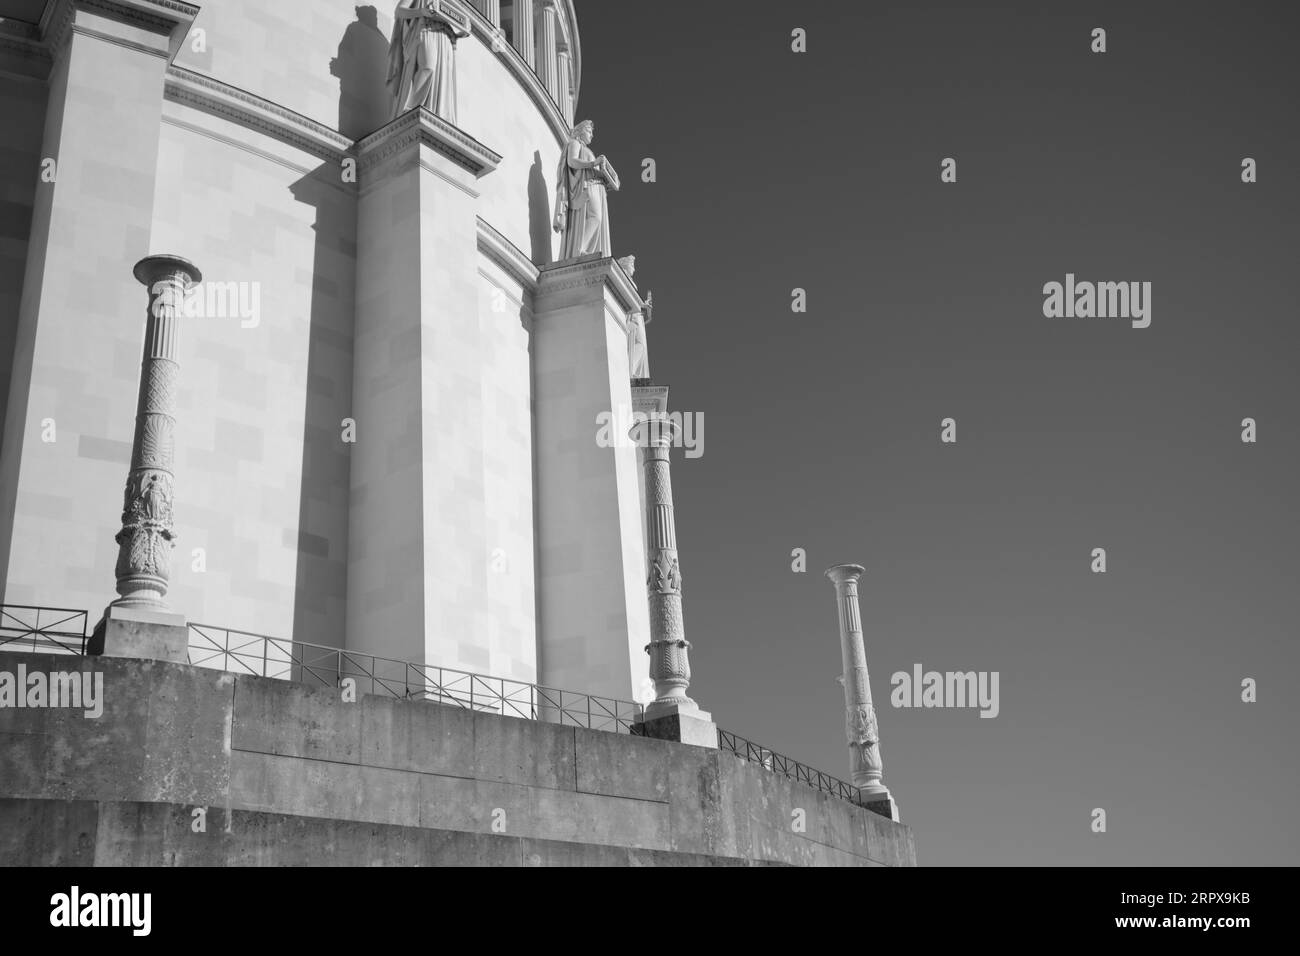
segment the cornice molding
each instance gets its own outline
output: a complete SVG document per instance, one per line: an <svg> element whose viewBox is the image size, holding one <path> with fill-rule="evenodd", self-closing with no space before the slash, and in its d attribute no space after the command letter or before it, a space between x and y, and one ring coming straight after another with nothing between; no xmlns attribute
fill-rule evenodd
<svg viewBox="0 0 1300 956"><path fill-rule="evenodd" d="M51 51L42 43L38 27L12 20L0 20L0 71L7 75L33 80L43 80L47 78L52 62Z"/></svg>
<svg viewBox="0 0 1300 956"><path fill-rule="evenodd" d="M222 118L293 146L327 161L338 162L353 154L353 141L337 131L267 100L204 75L173 65L166 70L164 92L166 99Z"/></svg>
<svg viewBox="0 0 1300 956"><path fill-rule="evenodd" d="M143 30L170 37L168 57L174 56L185 33L177 27L188 28L199 12L199 6L182 0L51 0L44 9L39 26L42 42L54 57L58 56L69 35L76 12L84 10L133 25Z"/></svg>
<svg viewBox="0 0 1300 956"><path fill-rule="evenodd" d="M478 249L506 273L519 283L528 294L535 294L538 285L539 269L519 248L479 216L477 222L477 239Z"/></svg>
<svg viewBox="0 0 1300 956"><path fill-rule="evenodd" d="M502 157L452 124L422 106L408 111L379 130L356 142L355 151L361 170L372 169L397 153L417 143L426 145L450 159L479 178L493 171L500 164Z"/></svg>
<svg viewBox="0 0 1300 956"><path fill-rule="evenodd" d="M633 314L644 310L645 304L635 286L615 259L594 254L587 257L563 261L539 270L538 297L574 289L595 286L604 286L615 295L625 312Z"/></svg>

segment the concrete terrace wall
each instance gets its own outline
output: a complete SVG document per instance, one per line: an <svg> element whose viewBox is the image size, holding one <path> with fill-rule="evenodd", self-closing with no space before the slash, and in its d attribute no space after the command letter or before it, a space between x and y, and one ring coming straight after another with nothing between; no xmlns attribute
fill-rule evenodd
<svg viewBox="0 0 1300 956"><path fill-rule="evenodd" d="M130 864L399 865L651 865L661 864L914 865L914 844L910 829L721 752L653 740L477 713L441 705L368 696L348 705L334 692L180 665L0 652L0 673L90 671L104 674L104 711L96 720L66 709L0 708L0 865ZM209 807L207 833L191 832L191 810ZM792 811L806 811L806 833L791 833ZM492 831L504 812L505 833Z"/></svg>

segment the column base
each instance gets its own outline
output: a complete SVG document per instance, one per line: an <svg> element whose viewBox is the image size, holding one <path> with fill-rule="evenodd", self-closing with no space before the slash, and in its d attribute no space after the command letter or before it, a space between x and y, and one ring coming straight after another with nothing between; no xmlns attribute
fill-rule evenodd
<svg viewBox="0 0 1300 956"><path fill-rule="evenodd" d="M718 729L711 719L711 715L698 709L671 705L652 714L648 713L642 716L640 720L632 725L631 731L633 735L664 740L669 740L712 749L718 749Z"/></svg>
<svg viewBox="0 0 1300 956"><path fill-rule="evenodd" d="M96 626L87 646L89 655L159 660L177 663L189 663L187 623L183 615L171 611L135 606L110 605L105 611L104 616Z"/></svg>
<svg viewBox="0 0 1300 956"><path fill-rule="evenodd" d="M895 822L900 822L898 807L891 794L886 792L884 793L861 793L860 799L854 802L870 811Z"/></svg>

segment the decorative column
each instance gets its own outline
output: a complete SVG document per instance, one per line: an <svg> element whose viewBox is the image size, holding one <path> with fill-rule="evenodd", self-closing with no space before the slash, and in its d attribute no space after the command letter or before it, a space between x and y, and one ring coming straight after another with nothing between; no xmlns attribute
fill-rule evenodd
<svg viewBox="0 0 1300 956"><path fill-rule="evenodd" d="M513 11L513 41L515 47L529 67L536 69L536 59L534 13L534 0L515 0Z"/></svg>
<svg viewBox="0 0 1300 956"><path fill-rule="evenodd" d="M111 603L92 640L92 653L186 661L188 641L184 618L174 613L165 600L169 584L171 551L174 546L174 439L177 385L179 377L178 346L181 307L190 285L201 280L201 273L192 263L175 255L149 256L136 264L133 275L148 289L148 303L131 463L125 487L121 529L115 538L119 548L116 569L118 599Z"/></svg>
<svg viewBox="0 0 1300 956"><path fill-rule="evenodd" d="M560 50L557 54L558 88L558 103L562 115L567 125L572 127L574 120L574 105L572 101L571 66L571 56L567 50Z"/></svg>
<svg viewBox="0 0 1300 956"><path fill-rule="evenodd" d="M499 26L501 22L500 7L500 0L475 0L479 9L490 22L495 26Z"/></svg>
<svg viewBox="0 0 1300 956"><path fill-rule="evenodd" d="M686 692L690 684L689 643L685 637L682 609L681 578L675 535L675 524L669 460L671 447L680 435L680 427L672 420L656 415L632 427L631 437L640 446L644 471L647 583L651 641L646 648L650 658L649 674L654 684L655 698L646 708L644 719L639 725L646 736L658 736L710 747L717 747L717 728Z"/></svg>
<svg viewBox="0 0 1300 956"><path fill-rule="evenodd" d="M846 710L846 734L850 751L851 781L860 790L863 805L872 811L896 821L898 817L897 807L883 782L878 727L872 699L861 624L857 581L865 571L861 565L843 564L828 569L826 573L836 588L841 640L843 675L839 680L843 686Z"/></svg>
<svg viewBox="0 0 1300 956"><path fill-rule="evenodd" d="M541 19L540 52L538 64L538 72L545 88L553 100L559 101L558 42L559 35L558 14L553 0L543 0Z"/></svg>

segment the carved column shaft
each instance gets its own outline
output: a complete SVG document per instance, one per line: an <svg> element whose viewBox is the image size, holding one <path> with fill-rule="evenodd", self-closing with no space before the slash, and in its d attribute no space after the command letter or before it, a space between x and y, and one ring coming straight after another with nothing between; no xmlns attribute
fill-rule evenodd
<svg viewBox="0 0 1300 956"><path fill-rule="evenodd" d="M500 7L500 0L476 0L476 4L479 9L494 26L499 26L501 22Z"/></svg>
<svg viewBox="0 0 1300 956"><path fill-rule="evenodd" d="M571 73L571 58L568 50L560 50L557 55L558 85L558 102L562 116L567 124L571 127L574 121L574 107L572 94Z"/></svg>
<svg viewBox="0 0 1300 956"><path fill-rule="evenodd" d="M888 789L883 785L878 728L872 698L861 623L857 581L866 569L858 565L833 566L826 573L836 587L843 669L842 679L846 711L846 734L850 751L850 765L853 784L869 795L888 795Z"/></svg>
<svg viewBox="0 0 1300 956"><path fill-rule="evenodd" d="M148 307L131 463L124 494L122 526L115 539L119 546L116 573L119 606L146 606L166 609L165 597L170 575L170 552L173 546L174 438L176 396L179 368L177 359L180 315L186 290L202 276L190 262L175 256L152 256L138 262L133 275L148 288Z"/></svg>
<svg viewBox="0 0 1300 956"><path fill-rule="evenodd" d="M530 67L536 68L536 55L534 14L534 0L515 0L513 18L513 45Z"/></svg>
<svg viewBox="0 0 1300 956"><path fill-rule="evenodd" d="M552 0L543 0L541 19L540 52L538 67L538 73L552 99L559 101L558 39L559 35L558 13Z"/></svg>
<svg viewBox="0 0 1300 956"><path fill-rule="evenodd" d="M671 420L656 417L638 424L631 432L641 450L644 472L648 578L647 583L651 640L646 649L650 657L650 676L655 686L655 699L646 709L647 717L653 717L670 709L697 709L694 701L685 694L690 683L689 642L685 639L682 609L681 578L676 543L669 454L679 429Z"/></svg>

